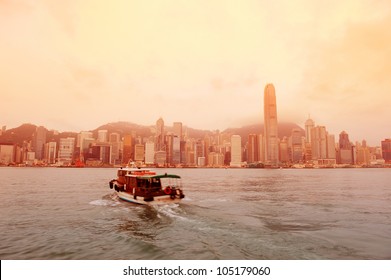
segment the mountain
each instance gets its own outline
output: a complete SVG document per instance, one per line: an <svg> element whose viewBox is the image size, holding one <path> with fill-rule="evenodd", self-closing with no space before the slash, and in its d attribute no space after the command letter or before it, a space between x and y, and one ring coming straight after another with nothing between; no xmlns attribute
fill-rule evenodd
<svg viewBox="0 0 391 280"><path fill-rule="evenodd" d="M98 130L107 130L109 134L112 133L118 133L123 136L124 135L129 134L129 135L135 132L138 136L144 137L148 137L153 135L153 132L154 126L144 126L129 122L125 122L121 121L123 122L116 122L110 123L100 126L92 131L95 138L97 138L98 132Z"/></svg>
<svg viewBox="0 0 391 280"><path fill-rule="evenodd" d="M247 140L249 134L264 134L264 124L258 123L260 124L256 124L245 126L238 128L230 128L223 131L223 132L228 133L236 134L241 136L242 140L242 143L246 138ZM298 129L301 133L302 136L305 136L305 132L303 128L294 123L282 122L283 123L278 123L278 135L281 140L284 136L288 137L291 136L292 130L293 129Z"/></svg>
<svg viewBox="0 0 391 280"><path fill-rule="evenodd" d="M24 141L28 142L33 141L35 132L36 132L37 126L32 124L23 124L16 128L10 129L5 131L0 137L0 143L15 144L22 146ZM77 132L64 132L58 133L54 131L50 131L46 129L46 141L49 142L53 141L58 143L60 138L73 137L77 137Z"/></svg>
<svg viewBox="0 0 391 280"><path fill-rule="evenodd" d="M155 127L154 125L146 126L136 124L129 122L113 122L100 126L92 131L95 138L97 138L98 130L108 130L108 134L116 132L120 134L121 136L134 133L138 136L145 137L154 136ZM37 126L32 124L23 124L19 127L7 130L0 136L0 143L15 143L21 146L24 141L32 141L36 130ZM263 134L264 125L259 123L259 124L248 125L238 128L230 128L223 131L225 133L237 134L241 136L244 143L249 134ZM279 123L278 128L279 137L290 136L293 129L299 129L304 137L304 129L293 123ZM76 139L78 133L74 132L63 132L59 133L54 131L47 131L46 138L47 142L52 141L58 142L60 138L71 137L75 137ZM208 130L195 129L184 126L183 128L183 132L187 131L187 134L192 138L203 138L206 134L210 134L213 132ZM165 126L166 132L171 132L173 128L170 126Z"/></svg>
<svg viewBox="0 0 391 280"><path fill-rule="evenodd" d="M32 124L22 124L22 125L16 128L11 129L7 130L0 135L0 143L15 143L19 145L22 145L23 141L30 141L33 139L33 135L36 130L37 126Z"/></svg>

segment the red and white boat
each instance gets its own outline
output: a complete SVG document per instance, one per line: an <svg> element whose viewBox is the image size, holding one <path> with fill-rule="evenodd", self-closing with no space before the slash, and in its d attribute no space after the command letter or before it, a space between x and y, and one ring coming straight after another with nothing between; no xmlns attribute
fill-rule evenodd
<svg viewBox="0 0 391 280"><path fill-rule="evenodd" d="M109 186L110 188L115 190L120 198L126 201L138 204L159 204L176 203L185 197L182 188L181 176L166 173L158 176L155 172L148 169L133 167L126 167L124 168L119 168L117 172L117 178L110 181Z"/></svg>

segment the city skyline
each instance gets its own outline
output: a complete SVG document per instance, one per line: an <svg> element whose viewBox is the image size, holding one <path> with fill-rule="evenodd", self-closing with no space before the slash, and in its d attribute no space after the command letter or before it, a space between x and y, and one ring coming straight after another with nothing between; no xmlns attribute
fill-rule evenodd
<svg viewBox="0 0 391 280"><path fill-rule="evenodd" d="M262 89L266 83L273 83L278 90L277 100L279 121L293 122L302 126L309 115L335 135L346 129L352 139L376 145L391 134L389 125L391 96L388 91L391 86L389 61L391 42L388 32L391 26L390 2L384 1L332 1L326 3L302 0L295 4L290 1L247 1L239 4L233 1L215 1L211 3L165 1L152 7L142 1L123 2L81 1L54 3L50 1L24 2L0 1L0 102L2 110L1 125L16 127L23 123L32 123L63 131L84 131L112 121L130 121L145 125L153 124L161 116L168 123L180 120L190 127L214 130L256 123L262 116Z"/></svg>
<svg viewBox="0 0 391 280"><path fill-rule="evenodd" d="M348 132L342 131L339 135L339 141L336 142L334 135L328 133L325 126L315 124L312 119L308 119L305 124L306 128L305 132L293 126L288 134L278 139L277 145L278 153L267 154L267 142L272 143L276 133L256 134L250 131L244 138L232 131L221 132L217 131L206 133L202 136L194 137L183 131L181 122L174 122L171 130L165 130L164 120L160 118L156 122L155 130L151 128L148 135L140 135L134 129L125 131L118 127L102 128L95 131L83 131L79 133L67 133L62 135L55 131L49 131L41 126L28 125L33 131L29 129L31 136L20 130L18 131L27 138L10 141L10 136L19 134L14 131L5 131L8 140L0 144L0 166L14 165L23 166L62 166L89 167L113 166L134 161L142 165L144 164L163 167L221 167L225 166L236 167L291 167L295 168L314 167L387 167L391 162L391 139L385 139L381 141L381 146L371 147L364 141L354 143L350 141ZM269 99L265 111L265 121L269 118L276 119L275 110L276 106L275 101L274 87L269 83L265 88L265 99ZM265 130L273 131L265 125ZM4 133L4 126L0 132Z"/></svg>

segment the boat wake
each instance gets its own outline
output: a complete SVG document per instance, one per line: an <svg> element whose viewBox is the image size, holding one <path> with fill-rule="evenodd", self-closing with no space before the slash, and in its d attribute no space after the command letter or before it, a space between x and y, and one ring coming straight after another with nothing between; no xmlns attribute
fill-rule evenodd
<svg viewBox="0 0 391 280"><path fill-rule="evenodd" d="M163 205L154 205L154 207L153 207L159 214L175 219L183 221L191 221L190 219L184 216L186 214L179 204L167 204Z"/></svg>
<svg viewBox="0 0 391 280"><path fill-rule="evenodd" d="M118 196L114 194L110 194L105 196L101 198L103 199L94 200L88 203L91 205L100 206L109 206L114 207L120 204L120 201L118 200Z"/></svg>

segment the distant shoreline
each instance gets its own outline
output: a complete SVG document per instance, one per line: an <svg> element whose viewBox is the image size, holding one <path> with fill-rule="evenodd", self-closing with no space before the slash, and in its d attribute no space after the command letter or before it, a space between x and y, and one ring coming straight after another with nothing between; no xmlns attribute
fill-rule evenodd
<svg viewBox="0 0 391 280"><path fill-rule="evenodd" d="M306 170L311 169L368 169L387 168L391 168L391 165L381 165L377 166L325 166L303 167L291 167L287 166L275 167L228 167L230 166L224 167L198 167L194 166L190 167L143 167L141 168L162 169L235 169L268 169L266 170L275 169L293 169L297 170L304 169ZM82 167L72 166L44 166L36 165L22 166L12 165L8 166L4 165L0 165L0 168L54 168L67 169L71 168L72 169L117 169L122 167L114 166L86 166ZM126 166L121 166L124 167Z"/></svg>

